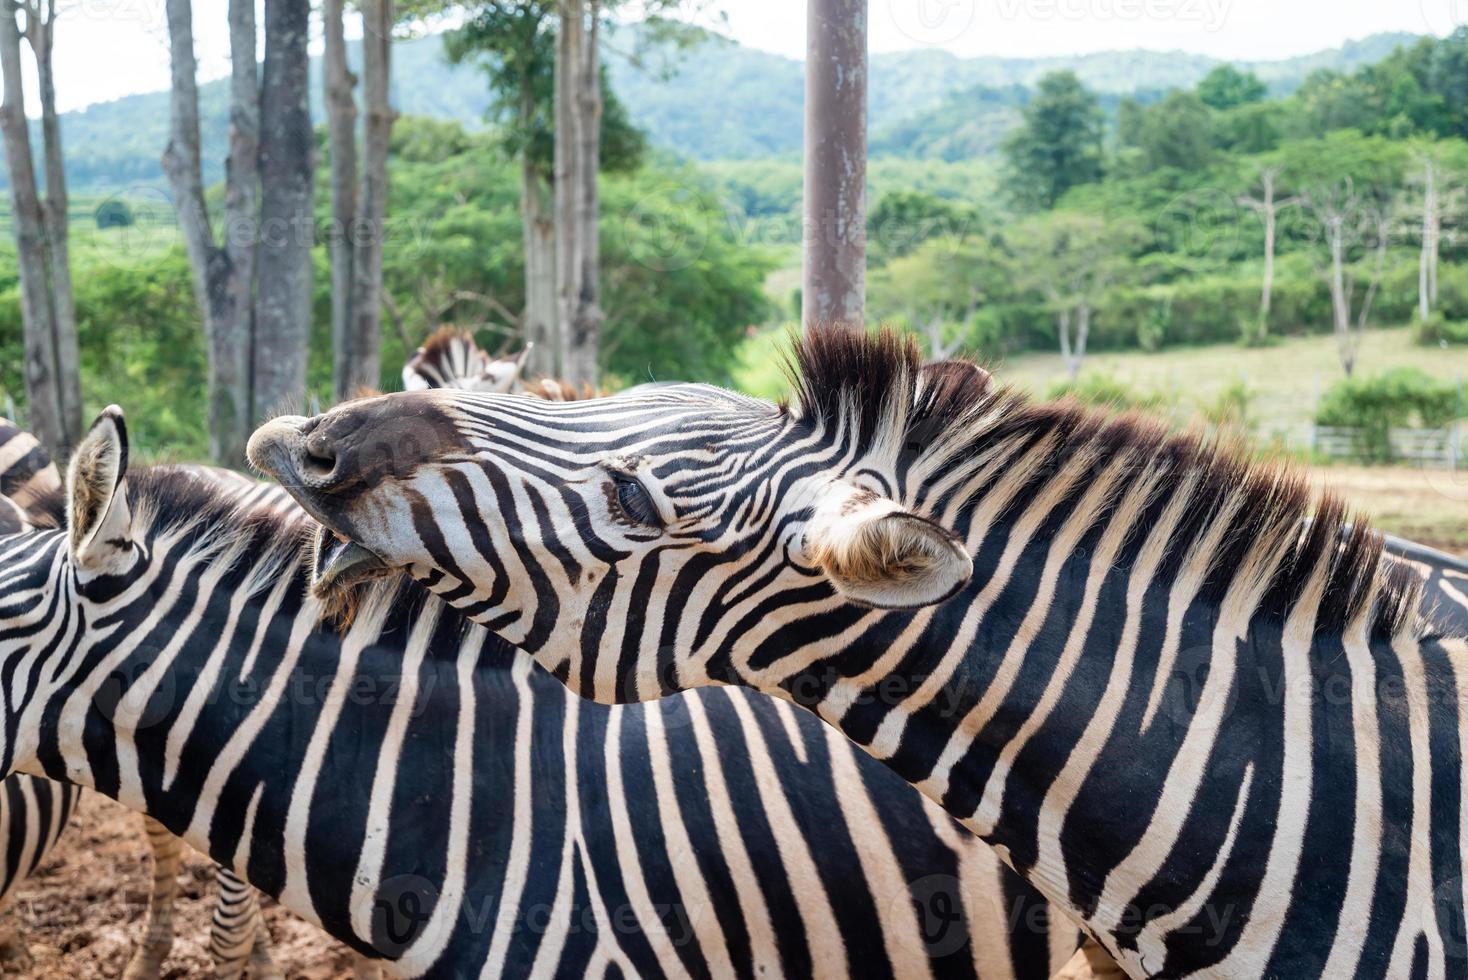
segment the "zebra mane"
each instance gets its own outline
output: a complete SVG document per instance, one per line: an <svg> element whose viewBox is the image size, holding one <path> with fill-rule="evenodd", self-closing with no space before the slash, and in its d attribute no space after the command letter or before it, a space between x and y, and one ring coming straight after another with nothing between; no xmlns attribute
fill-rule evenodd
<svg viewBox="0 0 1468 980"><path fill-rule="evenodd" d="M318 525L303 512L247 501L232 493L226 485L198 477L177 466L135 468L128 475L128 492L136 530L155 539L163 536L188 537L188 550L213 552L213 561L250 566L249 575L239 586L248 596L267 591L284 578L308 571L314 559ZM319 619L344 632L359 618L379 620L396 608L421 608L445 604L402 572L394 572L379 579L357 583L317 602ZM439 615L453 618L461 615L447 606Z"/></svg>
<svg viewBox="0 0 1468 980"><path fill-rule="evenodd" d="M886 328L875 333L836 329L807 332L795 345L789 371L795 388L792 401L781 408L797 423L820 429L853 446L858 456L889 461L910 505L937 507L946 488L963 487L966 509L1020 466L1029 477L1004 509L1009 514L1062 480L1062 500L1074 506L1088 500L1100 520L1132 489L1143 494L1138 528L1154 527L1171 504L1175 526L1160 570L1175 575L1186 566L1192 546L1208 535L1217 539L1200 594L1218 602L1237 585L1258 596L1260 607L1284 617L1309 590L1320 590L1317 630L1340 631L1361 622L1377 637L1426 630L1418 608L1422 582L1404 565L1383 556L1383 537L1330 493L1317 497L1299 470L1283 461L1257 462L1242 446L1192 433L1178 434L1143 416L1092 411L1071 399L1043 403L1012 387L994 384L981 368L956 369L953 361L925 367L914 339ZM1102 478L1116 481L1109 493L1086 494Z"/></svg>

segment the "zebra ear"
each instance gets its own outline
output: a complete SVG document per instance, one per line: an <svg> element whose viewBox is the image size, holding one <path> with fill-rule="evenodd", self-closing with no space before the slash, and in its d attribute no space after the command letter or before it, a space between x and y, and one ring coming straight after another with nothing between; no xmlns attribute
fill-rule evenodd
<svg viewBox="0 0 1468 980"><path fill-rule="evenodd" d="M73 454L68 470L67 486L69 539L72 558L78 570L101 575L118 570L132 554L131 517L126 490L126 477L128 465L128 439L122 410L115 405L103 410Z"/></svg>
<svg viewBox="0 0 1468 980"><path fill-rule="evenodd" d="M417 365L425 354L425 348L420 346L413 355L405 364L401 373L405 391L427 390L430 386L427 381L417 370Z"/></svg>
<svg viewBox="0 0 1468 980"><path fill-rule="evenodd" d="M809 561L823 571L841 595L854 602L880 609L914 609L941 603L961 590L973 577L973 561L957 535L926 518L905 509L892 500L843 481L835 481L822 496L804 536L804 551Z"/></svg>

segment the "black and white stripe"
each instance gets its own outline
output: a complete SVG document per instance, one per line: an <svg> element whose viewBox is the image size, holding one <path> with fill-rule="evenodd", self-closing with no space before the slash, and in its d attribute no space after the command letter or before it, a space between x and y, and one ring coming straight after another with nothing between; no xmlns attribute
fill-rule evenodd
<svg viewBox="0 0 1468 980"><path fill-rule="evenodd" d="M704 692L653 706L591 707L410 582L367 584L344 631L319 622L326 608L307 594L314 525L268 508L242 512L203 480L172 470L125 473L120 417L107 415L77 453L71 528L0 538L0 684L4 765L89 785L154 818L302 916L405 976L589 975L1048 976L1076 950L1075 927L1051 919L1039 895L1002 869L990 850L808 716L741 691Z"/></svg>
<svg viewBox="0 0 1468 980"><path fill-rule="evenodd" d="M787 408L695 385L652 386L593 402L559 405L459 392L412 393L355 403L313 420L281 419L257 433L251 451L310 511L376 561L405 569L583 693L604 701L652 698L712 682L749 686L806 705L994 845L1017 870L1084 923L1132 976L1460 976L1468 972L1464 924L1468 645L1419 619L1410 569L1382 556L1381 540L1286 471L1256 466L1133 418L1107 419L1068 405L1035 405L967 364L920 367L915 348L895 337L824 332L799 347L798 394Z"/></svg>

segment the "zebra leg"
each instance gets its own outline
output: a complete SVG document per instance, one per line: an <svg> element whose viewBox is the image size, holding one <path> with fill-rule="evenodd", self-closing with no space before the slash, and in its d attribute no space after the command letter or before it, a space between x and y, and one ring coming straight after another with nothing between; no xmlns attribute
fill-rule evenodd
<svg viewBox="0 0 1468 980"><path fill-rule="evenodd" d="M269 936L264 924L257 892L228 869L220 867L215 870L218 894L211 927L210 948L218 980L236 980L244 976L247 966L252 980L282 980L282 975L274 964L269 951Z"/></svg>
<svg viewBox="0 0 1468 980"><path fill-rule="evenodd" d="M182 853L182 842L151 817L144 817L144 825L152 856L153 884L142 937L123 974L123 980L158 980L162 966L171 950L174 937L173 913L178 889L177 877Z"/></svg>
<svg viewBox="0 0 1468 980"><path fill-rule="evenodd" d="M1125 975L1108 953L1093 939L1087 938L1083 945L1059 972L1051 980L1125 980Z"/></svg>

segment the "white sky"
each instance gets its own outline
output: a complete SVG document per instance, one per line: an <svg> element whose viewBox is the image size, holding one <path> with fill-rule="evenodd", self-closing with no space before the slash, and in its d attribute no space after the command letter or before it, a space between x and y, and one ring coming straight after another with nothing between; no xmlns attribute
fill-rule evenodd
<svg viewBox="0 0 1468 980"><path fill-rule="evenodd" d="M1184 50L1224 58L1276 58L1310 52L1385 30L1443 34L1468 21L1468 0L870 0L870 48L882 52L934 46L962 55L1040 56L1135 48ZM168 83L164 0L60 0L64 10L56 47L59 102L63 111L129 94L164 89ZM729 32L746 45L798 57L804 48L805 16L801 0L722 0ZM226 0L194 0L194 22L201 79L220 77L228 72L228 44L225 23ZM36 111L32 90L27 108Z"/></svg>

